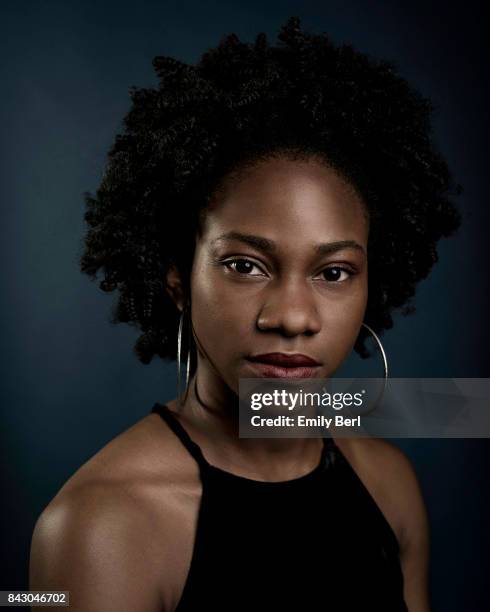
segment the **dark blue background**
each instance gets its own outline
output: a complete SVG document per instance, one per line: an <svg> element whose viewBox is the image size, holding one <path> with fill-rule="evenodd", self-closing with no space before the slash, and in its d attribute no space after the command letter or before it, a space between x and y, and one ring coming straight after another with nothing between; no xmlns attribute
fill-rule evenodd
<svg viewBox="0 0 490 612"><path fill-rule="evenodd" d="M140 365L130 350L138 332L128 327L110 325L107 318L115 296L104 294L77 270L84 228L82 192L96 189L103 170L105 156L129 104L128 87L156 85L150 59L155 55L171 55L190 62L232 30L249 42L261 30L272 39L290 14L300 15L304 28L327 32L335 42L351 42L361 50L395 62L402 73L436 104L435 137L465 191L460 200L465 222L457 237L440 242L440 260L427 280L419 284L416 315L395 319L395 327L383 336L392 376L453 377L488 377L489 306L487 161L487 44L481 7L472 0L452 6L444 2L336 1L254 1L163 2L151 1L49 1L2 3L0 13L2 73L1 104L2 281L0 321L2 332L1 371L2 375L1 432L2 559L8 566L2 573L0 589L26 589L30 538L35 519L67 478L109 440L146 414L154 403L175 397L175 364ZM422 485L432 524L432 586L434 611L484 610L490 599L483 584L489 567L488 440L399 440L414 463ZM353 357L351 367L366 367ZM379 375L381 363L373 363Z"/></svg>

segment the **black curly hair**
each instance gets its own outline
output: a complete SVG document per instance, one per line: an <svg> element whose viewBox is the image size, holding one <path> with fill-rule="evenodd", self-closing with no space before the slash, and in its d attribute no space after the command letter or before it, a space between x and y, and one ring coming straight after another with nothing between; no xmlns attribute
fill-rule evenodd
<svg viewBox="0 0 490 612"><path fill-rule="evenodd" d="M393 326L391 313L398 307L404 315L412 313L416 283L427 276L437 259L436 242L443 236L450 236L459 226L462 218L452 199L462 191L454 183L447 165L433 144L431 126L432 104L396 73L393 63L376 60L345 45L335 46L327 35L303 32L299 18L292 16L280 30L277 45L269 45L264 33L258 34L254 43L244 43L234 34L227 35L217 47L205 52L196 65L188 65L170 57L155 57L152 63L160 81L158 88L131 88L132 107L124 118L124 132L117 135L108 155L107 168L95 196L85 192L87 230L79 266L94 280L101 269L103 277L99 285L103 291L120 291L110 319L113 323L126 322L142 330L133 350L143 364L149 363L155 354L167 359L175 358L179 311L165 290L165 276L171 264L177 266L188 292L196 233L211 199L226 178L237 175L246 165L274 155L319 157L347 179L361 195L370 219L369 256L369 294L365 320L378 333ZM369 356L363 327L354 347L361 357Z"/></svg>

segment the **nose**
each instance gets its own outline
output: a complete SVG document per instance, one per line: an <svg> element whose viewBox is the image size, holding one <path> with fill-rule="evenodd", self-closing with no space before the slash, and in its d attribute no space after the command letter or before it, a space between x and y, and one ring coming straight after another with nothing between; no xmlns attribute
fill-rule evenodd
<svg viewBox="0 0 490 612"><path fill-rule="evenodd" d="M312 288L306 281L292 280L274 288L270 286L266 299L257 319L257 327L262 331L276 330L289 337L301 334L311 335L320 331L321 327L321 321Z"/></svg>

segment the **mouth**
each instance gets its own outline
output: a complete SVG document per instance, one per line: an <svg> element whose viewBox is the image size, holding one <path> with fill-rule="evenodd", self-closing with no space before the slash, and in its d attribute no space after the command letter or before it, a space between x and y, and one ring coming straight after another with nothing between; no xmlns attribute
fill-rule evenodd
<svg viewBox="0 0 490 612"><path fill-rule="evenodd" d="M317 373L321 364L312 358L302 354L270 353L248 357L247 360L250 364L252 369L257 377L274 378L309 378L314 377Z"/></svg>

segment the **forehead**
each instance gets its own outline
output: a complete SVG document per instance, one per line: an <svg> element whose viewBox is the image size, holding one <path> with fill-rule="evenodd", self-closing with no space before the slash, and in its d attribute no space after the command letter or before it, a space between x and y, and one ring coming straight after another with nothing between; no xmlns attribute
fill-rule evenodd
<svg viewBox="0 0 490 612"><path fill-rule="evenodd" d="M364 206L360 197L352 186L336 172L325 164L315 160L294 160L282 158L272 158L261 161L223 182L221 189L214 197L205 218L203 238L211 241L225 231L234 230L265 236L279 243L304 243L351 239L367 244L368 223Z"/></svg>

